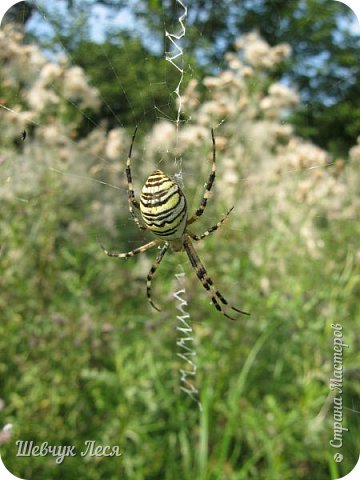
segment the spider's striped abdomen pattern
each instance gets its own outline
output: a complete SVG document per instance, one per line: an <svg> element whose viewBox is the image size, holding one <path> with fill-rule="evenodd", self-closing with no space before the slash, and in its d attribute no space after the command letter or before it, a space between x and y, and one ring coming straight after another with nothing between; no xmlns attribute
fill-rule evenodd
<svg viewBox="0 0 360 480"><path fill-rule="evenodd" d="M184 195L178 184L160 170L155 170L148 178L143 186L140 198L140 208L143 220L148 229L165 240L177 239L182 237L186 225L187 217L187 211L186 200Z"/></svg>

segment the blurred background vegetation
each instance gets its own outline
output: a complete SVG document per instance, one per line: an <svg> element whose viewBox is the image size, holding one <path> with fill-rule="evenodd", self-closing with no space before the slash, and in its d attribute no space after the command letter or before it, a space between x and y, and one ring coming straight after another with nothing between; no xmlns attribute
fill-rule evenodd
<svg viewBox="0 0 360 480"><path fill-rule="evenodd" d="M12 434L0 433L1 454L6 467L21 478L148 479L328 479L347 474L357 462L360 433L359 411L360 175L360 37L353 13L343 4L328 0L260 1L194 1L189 4L184 49L183 115L179 132L175 129L177 70L163 59L170 46L164 32L175 32L182 10L176 1L66 0L55 2L18 3L6 14L0 34L0 113L1 138L0 153L0 313L0 411L2 425L13 424ZM124 166L134 125L141 126L134 150L134 178L137 191L155 166L173 175L179 169L173 158L181 159L182 176L191 209L197 207L208 172L211 147L210 127L216 127L218 170L215 192L197 231L212 226L229 207L236 206L225 226L197 247L200 255L222 292L236 305L251 312L251 317L229 322L214 310L183 255L167 255L154 281L154 301L164 309L159 315L146 303L145 278L156 252L123 261L106 258L100 248L97 237L110 248L125 252L152 239L138 230L128 216ZM186 272L186 296L192 320L198 370L195 379L203 410L181 391L178 320L172 293L178 289L179 262ZM344 406L343 463L334 463L332 397L328 384L333 376L332 323L341 323L347 348L344 354ZM16 439L82 448L86 440L120 447L122 457L68 457L59 466L52 457L16 457Z"/></svg>
<svg viewBox="0 0 360 480"><path fill-rule="evenodd" d="M192 69L186 69L187 76L199 78L218 71L225 53L234 49L234 42L238 35L256 30L271 46L285 42L292 46L292 56L271 73L273 78L281 76L299 91L302 102L294 112L291 121L297 132L336 155L344 155L356 141L360 127L360 37L356 17L348 7L335 1L319 0L295 0L288 2L277 0L246 0L241 2L210 0L193 0L186 23L186 36L183 41L186 62ZM177 72L164 61L164 52L170 49L164 31L174 29L182 9L175 0L160 0L129 2L121 0L62 0L52 4L21 2L13 7L3 23L15 21L27 27L28 37L34 39L52 52L64 47L76 64L82 66L99 89L106 103L112 106L112 111L104 106L94 118L106 118L110 126L116 123L113 112L121 116L123 124L131 126L138 121L150 127L156 118L154 103L168 103L168 91L162 87L161 81L166 79L167 86L177 82ZM119 76L119 81L109 82L109 58ZM45 21L50 28L38 27Z"/></svg>

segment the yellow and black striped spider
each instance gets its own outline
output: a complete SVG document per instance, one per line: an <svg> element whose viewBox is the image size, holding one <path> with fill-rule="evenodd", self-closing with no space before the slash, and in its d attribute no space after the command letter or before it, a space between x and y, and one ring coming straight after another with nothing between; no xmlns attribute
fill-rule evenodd
<svg viewBox="0 0 360 480"><path fill-rule="evenodd" d="M215 307L219 311L229 318L235 320L226 312L230 309L248 316L250 314L231 306L217 289L206 271L193 246L192 241L200 241L221 226L233 208L232 207L219 222L200 235L195 235L187 227L198 220L205 210L211 189L215 180L216 168L216 148L213 128L211 131L213 148L212 167L200 205L194 214L188 219L186 199L181 189L177 183L159 170L154 171L147 179L141 193L140 203L135 199L131 171L131 156L137 130L136 128L133 135L126 166L126 171L128 186L128 200L130 213L138 227L142 230L149 230L160 238L152 241L127 253L118 253L110 252L103 248L105 254L111 257L124 258L130 257L162 244L161 249L147 276L147 298L154 309L160 310L153 302L151 296L151 283L154 275L169 246L176 252L185 251L198 277ZM138 217L133 210L140 212L144 224L141 224Z"/></svg>

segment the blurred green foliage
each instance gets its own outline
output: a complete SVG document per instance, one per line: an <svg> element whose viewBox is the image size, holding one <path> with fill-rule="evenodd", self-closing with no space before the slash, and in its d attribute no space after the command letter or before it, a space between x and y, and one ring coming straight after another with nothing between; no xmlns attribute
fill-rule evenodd
<svg viewBox="0 0 360 480"><path fill-rule="evenodd" d="M199 249L212 275L232 299L239 298L252 315L234 322L227 321L210 306L183 256L168 256L157 276L154 295L163 308L162 314L151 311L145 299L145 279L134 271L136 259L120 262L105 257L91 232L101 231L101 225L92 226L83 199L69 192L63 178L44 172L44 193L25 203L15 200L2 202L1 216L0 349L1 395L5 402L2 420L14 424L12 439L1 447L2 458L9 470L22 478L116 478L248 479L307 478L328 479L330 469L338 476L347 473L357 461L360 427L355 407L360 390L355 379L359 371L359 268L354 262L355 238L359 238L359 225L340 218L321 228L324 247L320 258L305 259L301 238L289 245L279 232L274 231L271 221L255 226L246 218L232 231L233 220ZM169 294L175 288L173 275L180 261L187 271L187 298L194 328L198 370L194 381L199 388L203 412L179 388L181 361L177 358L176 305ZM345 351L344 422L350 431L343 434L345 459L339 466L333 463L331 402L328 383L332 375L332 333L330 324L342 323L345 341L351 346ZM85 440L94 440L101 445L119 445L123 455L119 457L68 457L58 466L52 457L16 457L15 439L32 440L37 444L47 441L51 445L75 445L78 452L84 450ZM257 268L248 259L248 248L260 237L267 256L265 263ZM118 220L124 239L116 243L119 250L129 250L129 238L136 240L126 215ZM265 275L270 281L270 293L262 292L261 279ZM74 211L82 230L69 229L69 219L74 220ZM210 217L220 214L213 202L209 209ZM287 266L288 275L280 273L283 265Z"/></svg>
<svg viewBox="0 0 360 480"><path fill-rule="evenodd" d="M337 156L344 155L355 142L359 133L360 111L360 34L355 31L356 19L351 9L339 2L326 0L294 0L287 2L280 0L245 1L239 2L212 0L193 0L186 21L186 35L182 42L187 57L184 66L189 77L216 73L221 68L225 52L233 50L235 38L255 29L271 46L284 42L290 45L293 53L289 62L280 66L274 77L281 73L288 83L295 86L301 95L302 105L294 114L292 121L299 133ZM160 59L171 48L164 31L176 32L179 27L177 21L184 9L174 0L143 0L135 2L120 0L63 0L56 2L37 2L37 9L24 8L20 2L8 15L9 20L28 21L36 17L38 25L44 22L51 25L52 33L46 28L30 28L29 38L40 38L49 51L58 51L59 44L73 57L76 63L88 67L91 79L103 94L108 104L115 106L115 112L120 114L120 125L133 126L146 116L149 126L157 114L152 109L158 104L168 112L169 87L174 81L174 72L167 68ZM109 60L118 68L118 81L103 82L110 73L108 65ZM108 22L103 25L93 20L100 7L106 13ZM120 38L130 37L134 40L121 40L119 49L108 39L114 36ZM94 40L95 33L107 28L105 39ZM112 113L110 109L102 112L111 124L115 121ZM113 18L121 19L122 15L130 21L118 24ZM90 54L82 55L86 49L97 61L92 64ZM131 68L126 68L131 54ZM132 83L132 76L136 76L136 81Z"/></svg>
<svg viewBox="0 0 360 480"><path fill-rule="evenodd" d="M55 86L59 97L29 120L1 109L0 191L1 195L0 224L0 393L4 402L0 422L14 424L11 438L1 446L1 458L12 473L28 480L70 478L219 480L336 478L349 472L357 461L360 426L356 403L359 397L359 297L360 291L358 193L359 165L354 159L345 166L322 164L318 176L312 167L296 170L296 166L273 175L274 149L272 128L256 111L252 118L236 114L217 130L218 152L217 188L197 232L215 223L233 200L235 209L225 226L198 246L199 254L222 292L239 306L251 312L251 316L231 323L214 311L183 254L167 255L154 281L154 299L164 308L160 314L151 310L146 301L146 274L156 254L120 261L106 257L98 244L97 237L110 249L129 250L151 238L136 229L129 217L123 172L130 138L125 137L123 150L113 163L106 155L106 129L97 128L84 142L74 141L83 119L63 90L68 66L63 67L56 82L43 85L42 96ZM179 356L176 303L171 296L178 286L174 276L180 262L186 272L186 297L193 327L198 370L194 381L200 392L202 411L180 389L180 368L185 367ZM351 346L344 353L344 408L343 463L335 464L329 442L333 434L332 400L328 382L333 375L333 341L331 323L342 323L345 342ZM59 445L73 445L82 452L86 440L94 440L100 445L119 445L122 457L67 457L59 466L53 457L16 457L16 439ZM198 204L208 169L207 156L211 148L208 126L200 125L209 135L187 147L183 160L185 188L191 206ZM134 181L138 188L159 152L152 150L156 135L134 147ZM3 75L1 93L10 104L26 105L25 96L36 83L16 81L8 90ZM20 148L12 141L27 121L34 129ZM253 98L264 99L260 80L245 112L253 113ZM216 100L224 105L228 90L238 92L231 83ZM166 147L162 147L161 168L174 166L166 160ZM101 57L97 48L85 43L97 63ZM306 181L304 198L292 196ZM129 96L132 107L140 110L142 103ZM129 48L142 53L140 44L129 42ZM291 133L281 143L296 142ZM329 185L329 195L315 199ZM226 180L231 170L238 180ZM115 190L96 181L117 185ZM30 59L25 74L33 72ZM119 95L119 83L113 85ZM128 67L129 76L136 70Z"/></svg>
<svg viewBox="0 0 360 480"><path fill-rule="evenodd" d="M89 113L92 123L84 119L88 126L83 126L84 131L93 128L94 123L98 124L100 120L107 119L108 128L112 128L120 125L132 127L141 121L142 129L148 130L157 118L170 116L173 112L175 96L174 92L179 80L179 73L163 57L152 54L143 45L139 39L126 36L111 36L104 45L88 41L81 41L72 55L72 61L84 69L94 85L99 89L103 103L101 109L95 113Z"/></svg>

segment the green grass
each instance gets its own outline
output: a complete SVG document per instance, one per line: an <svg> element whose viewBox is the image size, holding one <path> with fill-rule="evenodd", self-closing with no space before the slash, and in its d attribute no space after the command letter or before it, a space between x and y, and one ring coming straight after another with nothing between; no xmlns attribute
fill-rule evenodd
<svg viewBox="0 0 360 480"><path fill-rule="evenodd" d="M13 435L9 442L1 446L2 458L8 469L22 478L151 479L250 479L335 478L350 471L356 462L358 451L359 420L351 410L359 391L355 380L359 367L357 327L358 317L359 271L354 261L354 225L345 221L332 224L324 233L325 246L320 258L309 260L295 254L296 248L273 236L272 257L257 267L246 258L246 241L239 242L238 230L220 232L199 249L209 269L228 296L252 312L251 316L231 323L212 309L184 257L169 256L155 278L154 294L164 308L162 313L153 312L146 303L144 278L134 272L136 259L120 262L104 257L91 227L84 219L85 231L72 234L67 221L69 208L63 198L63 188L55 182L51 195L23 204L15 200L2 205L1 304L1 396L5 402L1 422L13 424ZM176 285L174 275L179 261L185 267L188 307L193 322L198 368L195 383L199 389L203 411L180 390L180 368L185 366L177 356L176 304L170 295ZM332 368L332 322L343 324L344 337L351 346L344 357L346 402L343 423L351 428L344 433L343 464L333 462L331 407L326 407ZM80 452L86 440L94 440L101 445L119 445L121 457L68 457L58 466L52 457L16 457L16 439L47 442L51 445L75 445ZM237 252L241 261L224 265L221 258L227 252ZM270 278L270 290L265 293L259 288L264 274ZM249 223L248 238L257 238ZM127 216L119 221L127 227ZM221 238L222 252L216 247ZM125 241L119 248L127 249Z"/></svg>

